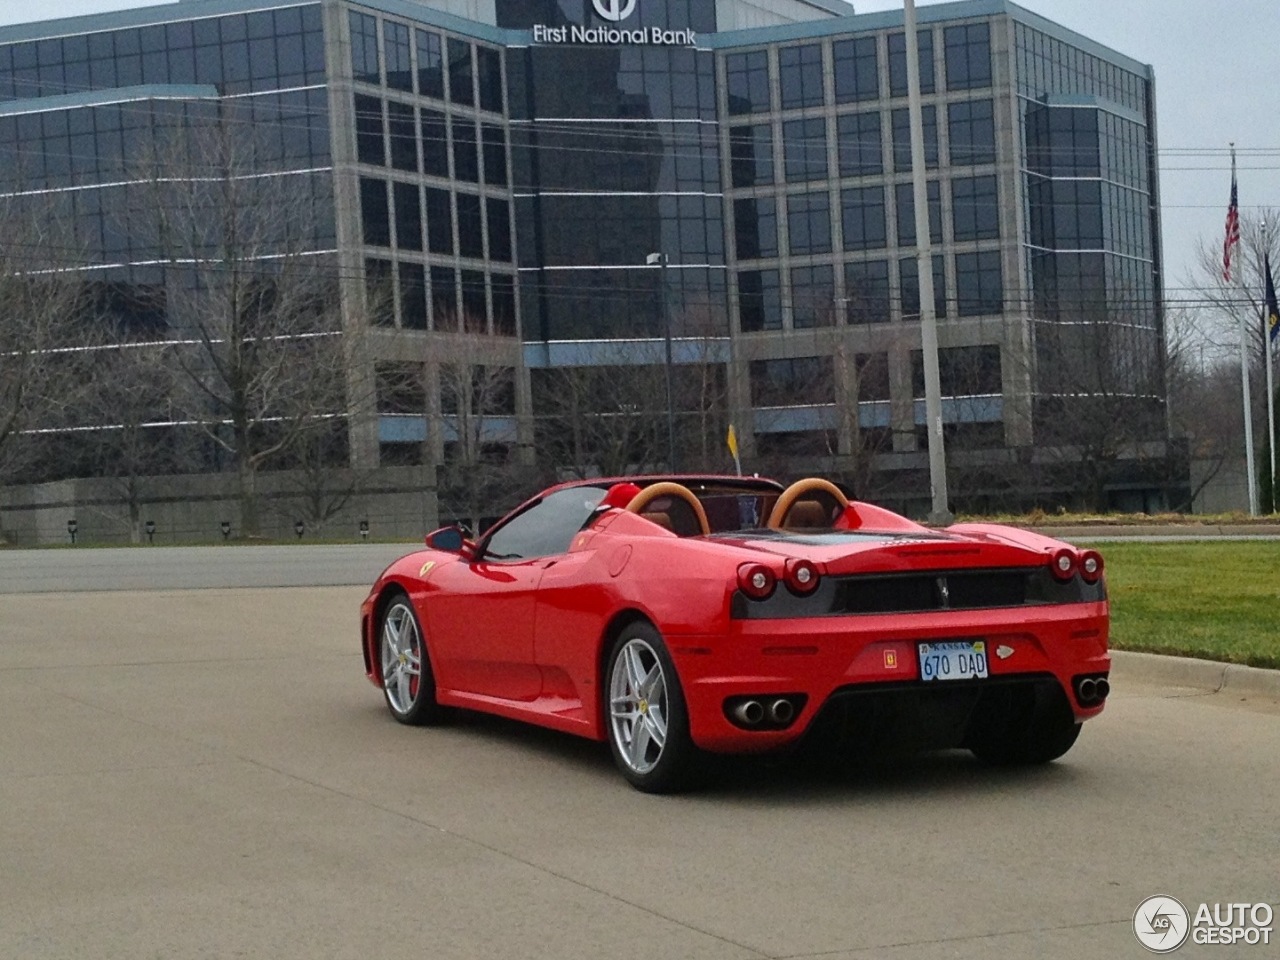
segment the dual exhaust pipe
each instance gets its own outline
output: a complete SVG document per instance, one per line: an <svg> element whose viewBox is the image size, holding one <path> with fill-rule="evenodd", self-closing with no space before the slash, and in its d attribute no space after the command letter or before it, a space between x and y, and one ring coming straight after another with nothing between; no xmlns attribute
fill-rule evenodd
<svg viewBox="0 0 1280 960"><path fill-rule="evenodd" d="M1088 676L1077 679L1075 685L1077 699L1082 706L1092 706L1100 704L1109 696L1110 686L1108 678L1104 675L1096 677Z"/></svg>
<svg viewBox="0 0 1280 960"><path fill-rule="evenodd" d="M803 704L803 697L792 695L778 696L734 698L726 704L726 712L732 722L737 726L749 729L784 729L792 723Z"/></svg>

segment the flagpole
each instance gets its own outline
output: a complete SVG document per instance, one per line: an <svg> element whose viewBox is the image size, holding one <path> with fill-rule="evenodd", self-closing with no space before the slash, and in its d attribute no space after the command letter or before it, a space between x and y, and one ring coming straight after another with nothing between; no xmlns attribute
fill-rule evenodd
<svg viewBox="0 0 1280 960"><path fill-rule="evenodd" d="M1247 324L1242 316L1238 323L1240 331L1240 357L1244 423L1248 499L1250 516L1258 515L1258 492L1254 453L1251 402L1251 387L1248 361L1249 357L1248 333ZM1233 141L1230 145L1232 179L1232 202L1236 201L1236 153ZM1229 267L1224 278L1229 281Z"/></svg>
<svg viewBox="0 0 1280 960"><path fill-rule="evenodd" d="M1269 465L1270 513L1277 513L1280 509L1276 487L1277 478L1276 459L1275 394L1269 319L1270 307L1268 302L1267 283L1271 281L1269 261L1269 237L1265 220L1262 225L1262 236L1264 255L1264 291L1262 312L1263 355L1266 379Z"/></svg>

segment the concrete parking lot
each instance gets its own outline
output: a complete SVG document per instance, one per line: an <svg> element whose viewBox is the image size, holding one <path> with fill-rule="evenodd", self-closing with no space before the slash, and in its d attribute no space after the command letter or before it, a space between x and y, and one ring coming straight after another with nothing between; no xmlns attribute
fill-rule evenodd
<svg viewBox="0 0 1280 960"><path fill-rule="evenodd" d="M837 777L764 761L732 764L697 795L663 799L635 793L615 774L605 747L472 715L439 730L395 725L363 675L354 632L362 587L11 593L0 600L0 956L17 958L521 958L935 958L1145 956L1129 927L1137 903L1158 892L1192 902L1277 900L1280 704L1128 682L1062 763L1030 771L993 771L958 753L928 757ZM1188 946L1178 956L1273 956L1276 948Z"/></svg>

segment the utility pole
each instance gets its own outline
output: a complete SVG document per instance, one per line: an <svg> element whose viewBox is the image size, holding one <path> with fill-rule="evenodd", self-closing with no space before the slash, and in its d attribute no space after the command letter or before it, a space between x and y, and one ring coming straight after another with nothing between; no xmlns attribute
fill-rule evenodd
<svg viewBox="0 0 1280 960"><path fill-rule="evenodd" d="M927 192L920 82L918 41L914 0L904 0L904 20L911 146L911 160L917 251L923 363L924 371L931 499L930 524L948 526L955 519L949 508L941 398L937 327L934 300L931 241Z"/></svg>

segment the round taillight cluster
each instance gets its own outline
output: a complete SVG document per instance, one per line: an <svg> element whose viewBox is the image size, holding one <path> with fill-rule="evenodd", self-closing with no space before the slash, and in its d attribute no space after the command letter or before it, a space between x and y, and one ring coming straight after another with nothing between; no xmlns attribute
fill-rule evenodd
<svg viewBox="0 0 1280 960"><path fill-rule="evenodd" d="M1062 582L1070 581L1075 576L1077 559L1075 553L1066 547L1054 552L1050 562L1051 571L1056 579Z"/></svg>
<svg viewBox="0 0 1280 960"><path fill-rule="evenodd" d="M765 599L772 595L777 583L777 575L768 567L759 563L744 563L738 569L738 585L742 592L752 599L761 600Z"/></svg>
<svg viewBox="0 0 1280 960"><path fill-rule="evenodd" d="M820 579L819 573L814 564L807 560L788 560L785 567L785 581L789 589L794 593L802 596L810 594L817 589Z"/></svg>
<svg viewBox="0 0 1280 960"><path fill-rule="evenodd" d="M1089 550L1082 554L1079 561L1079 566L1082 578L1087 583L1092 584L1097 583L1103 574L1104 566L1103 558L1095 551Z"/></svg>

